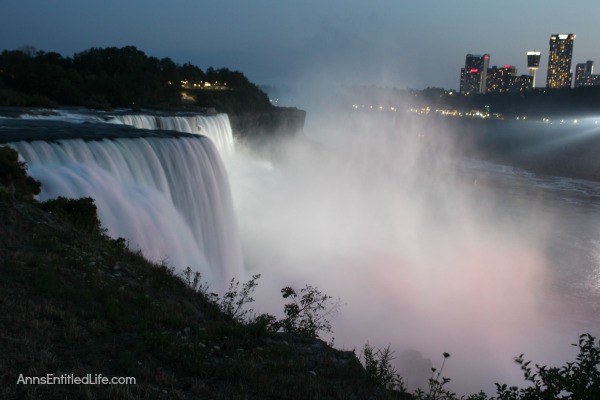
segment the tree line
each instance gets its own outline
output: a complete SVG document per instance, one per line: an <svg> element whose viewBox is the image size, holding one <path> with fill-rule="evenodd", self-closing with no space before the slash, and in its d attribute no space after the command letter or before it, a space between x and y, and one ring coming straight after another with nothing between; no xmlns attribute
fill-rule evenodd
<svg viewBox="0 0 600 400"><path fill-rule="evenodd" d="M147 55L133 46L124 47L92 48L65 58L57 52L36 51L29 46L16 50L4 50L0 55L0 106L42 106L46 107L67 106L81 106L100 109L123 108L178 108L186 105L181 98L188 98L187 105L198 107L211 107L224 112L262 111L271 108L268 96L246 78L243 73L225 68L216 69L211 67L205 71L190 63L178 64L169 58L158 58ZM228 90L204 90L182 87L181 81L196 82L221 82Z"/></svg>

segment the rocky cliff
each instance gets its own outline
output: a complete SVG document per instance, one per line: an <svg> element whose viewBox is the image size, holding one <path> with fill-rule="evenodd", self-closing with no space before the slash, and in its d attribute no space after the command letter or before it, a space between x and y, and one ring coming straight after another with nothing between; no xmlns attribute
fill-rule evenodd
<svg viewBox="0 0 600 400"><path fill-rule="evenodd" d="M306 115L306 111L295 108L287 108L279 107L268 111L260 112L251 112L229 115L230 122L234 136L242 143L263 156L270 158L276 158L279 152L281 143L286 140L295 138L303 133L304 126Z"/></svg>

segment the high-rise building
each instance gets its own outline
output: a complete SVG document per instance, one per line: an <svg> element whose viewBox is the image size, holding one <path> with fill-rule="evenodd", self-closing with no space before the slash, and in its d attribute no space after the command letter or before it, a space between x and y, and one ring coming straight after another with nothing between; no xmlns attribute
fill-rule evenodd
<svg viewBox="0 0 600 400"><path fill-rule="evenodd" d="M571 87L572 76L571 71L572 55L575 36L574 34L552 34L550 40L547 77L546 86L549 88L566 88Z"/></svg>
<svg viewBox="0 0 600 400"><path fill-rule="evenodd" d="M594 61L589 60L585 63L580 63L576 65L575 74L575 81L574 86L577 87L585 86L589 86L593 85L592 80L593 69L594 65Z"/></svg>
<svg viewBox="0 0 600 400"><path fill-rule="evenodd" d="M465 62L465 67L461 69L460 88L460 92L466 95L471 94L481 94L486 92L487 72L489 65L489 61L490 57L489 54L477 55L467 54Z"/></svg>
<svg viewBox="0 0 600 400"><path fill-rule="evenodd" d="M516 67L509 65L505 65L501 67L494 66L488 70L487 79L487 92L492 93L521 92L529 90L533 87L533 77L529 75L517 75L517 71Z"/></svg>
<svg viewBox="0 0 600 400"><path fill-rule="evenodd" d="M600 75L596 74L593 74L594 68L594 61L589 60L585 63L576 64L575 80L574 87L590 86L596 86L600 85Z"/></svg>
<svg viewBox="0 0 600 400"><path fill-rule="evenodd" d="M536 51L530 51L528 52L527 53L527 62L528 66L529 74L532 78L532 87L535 87L535 83L536 75L540 63L541 53Z"/></svg>

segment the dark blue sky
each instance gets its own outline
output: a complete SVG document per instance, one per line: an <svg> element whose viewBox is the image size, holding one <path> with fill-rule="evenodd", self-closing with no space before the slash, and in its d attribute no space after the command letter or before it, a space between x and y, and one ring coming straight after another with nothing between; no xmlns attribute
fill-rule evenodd
<svg viewBox="0 0 600 400"><path fill-rule="evenodd" d="M491 65L511 64L526 74L526 51L535 49L542 52L542 63L537 83L544 86L549 37L553 33L576 33L574 63L595 60L600 64L600 1L575 1L538 0L492 2L477 0L306 0L298 1L276 0L103 0L0 0L0 49L14 49L24 45L32 45L41 50L58 52L66 56L93 47L134 45L151 56L170 57L178 63L191 62L203 68L210 66L237 69L259 84L301 83L305 82L360 83L417 88L431 86L458 89L460 70L466 54L491 53Z"/></svg>

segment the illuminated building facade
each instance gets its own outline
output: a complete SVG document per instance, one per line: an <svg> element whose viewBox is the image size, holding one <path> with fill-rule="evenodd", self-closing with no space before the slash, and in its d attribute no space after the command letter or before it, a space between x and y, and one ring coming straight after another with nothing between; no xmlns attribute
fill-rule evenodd
<svg viewBox="0 0 600 400"><path fill-rule="evenodd" d="M594 65L594 61L589 60L585 63L581 63L576 65L575 76L575 80L574 87L593 86L600 85L600 75L593 74Z"/></svg>
<svg viewBox="0 0 600 400"><path fill-rule="evenodd" d="M549 88L567 88L571 87L572 76L571 71L572 55L575 36L574 34L552 34L550 40L547 77L546 86Z"/></svg>
<svg viewBox="0 0 600 400"><path fill-rule="evenodd" d="M528 52L527 53L527 62L529 73L529 74L532 78L532 87L535 87L535 83L537 71L539 68L540 61L541 57L541 53L536 51L530 51Z"/></svg>
<svg viewBox="0 0 600 400"><path fill-rule="evenodd" d="M489 61L490 57L489 54L477 55L467 54L465 62L465 67L461 68L460 87L460 92L465 95L474 94L482 94L486 92L487 73L489 65Z"/></svg>
<svg viewBox="0 0 600 400"><path fill-rule="evenodd" d="M487 79L487 93L522 92L532 89L533 85L533 76L527 75L517 75L517 71L516 67L509 65L501 67L494 66L488 70Z"/></svg>

